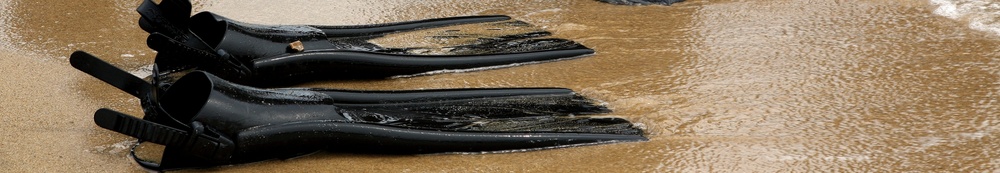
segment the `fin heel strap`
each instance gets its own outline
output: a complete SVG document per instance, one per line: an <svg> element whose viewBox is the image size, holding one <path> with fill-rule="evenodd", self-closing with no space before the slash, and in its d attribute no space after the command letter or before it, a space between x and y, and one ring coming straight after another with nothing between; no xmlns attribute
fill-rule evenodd
<svg viewBox="0 0 1000 173"><path fill-rule="evenodd" d="M144 99L149 95L151 91L155 89L152 85L146 81L120 69L88 53L81 51L74 51L70 57L70 62L72 66L88 74L138 98Z"/></svg>
<svg viewBox="0 0 1000 173"><path fill-rule="evenodd" d="M173 36L183 35L187 29L187 21L190 16L191 3L186 0L164 0L159 4L157 4L151 0L143 0L143 1L136 10L141 16L139 22L140 28L148 32L165 32Z"/></svg>
<svg viewBox="0 0 1000 173"><path fill-rule="evenodd" d="M164 145L169 147L178 146L190 151L197 156L209 159L220 160L227 160L232 156L235 146L232 142L223 138L215 138L202 133L204 130L202 126L197 125L192 129L192 133L171 127L166 126L140 119L108 109L100 109L95 113L94 120L97 125L106 129L137 138L142 141L146 141Z"/></svg>

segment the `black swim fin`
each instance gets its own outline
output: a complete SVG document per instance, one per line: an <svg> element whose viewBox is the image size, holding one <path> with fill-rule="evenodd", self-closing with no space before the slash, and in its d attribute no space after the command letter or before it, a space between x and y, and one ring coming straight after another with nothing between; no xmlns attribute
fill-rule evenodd
<svg viewBox="0 0 1000 173"><path fill-rule="evenodd" d="M381 78L443 70L496 68L521 63L532 63L572 58L593 54L593 50L573 41L556 38L542 38L552 34L522 21L511 20L509 16L467 16L381 24L349 26L281 25L261 25L238 22L209 12L202 12L190 17L191 3L185 0L164 0L159 4L146 0L137 10L141 15L140 26L151 34L147 41L150 48L158 51L156 62L162 70L170 72L191 69L207 71L232 81L245 84L265 85L257 81L268 81L267 85L284 84L321 79L338 79ZM394 47L375 44L372 40L390 37L401 37L405 34L407 42L427 43L428 45ZM467 26L469 24L482 25L477 29L462 28L455 25Z"/></svg>
<svg viewBox="0 0 1000 173"><path fill-rule="evenodd" d="M147 83L84 52L74 52L70 59L74 67L140 98L146 115L143 119L104 109L95 112L95 122L101 127L151 142L166 145L166 150L160 163L140 161L143 166L156 170L216 166L292 157L321 150L340 152L357 152L403 154L455 152L482 152L539 149L596 144L647 140L640 129L625 119L609 117L580 116L611 112L568 89L554 88L447 89L443 90L395 91L359 91L299 88L261 89L231 83L202 71L189 72L167 88Z"/></svg>

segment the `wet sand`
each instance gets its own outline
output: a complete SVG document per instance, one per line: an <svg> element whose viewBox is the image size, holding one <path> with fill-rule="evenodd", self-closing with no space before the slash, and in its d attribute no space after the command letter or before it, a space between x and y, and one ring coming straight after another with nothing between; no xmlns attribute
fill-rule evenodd
<svg viewBox="0 0 1000 173"><path fill-rule="evenodd" d="M502 172L801 172L819 170L843 172L883 172L994 171L1000 169L1000 124L998 96L1000 92L1000 37L967 28L962 22L932 14L933 7L924 0L846 2L814 0L798 1L691 1L668 6L614 6L586 0L534 2L515 0L470 1L302 2L216 0L196 3L196 10L209 10L240 21L273 24L363 24L459 15L506 14L553 31L555 36L578 41L599 52L588 58L477 72L444 74L390 80L318 82L301 86L364 89L425 89L436 88L546 86L571 88L608 103L616 115L646 125L650 141L504 154L392 156L320 153L294 159L206 169L210 171L253 172ZM93 1L34 1L0 0L0 78L3 82L0 106L0 169L15 172L143 172L127 155L128 137L98 128L91 119L94 110L104 107L139 115L137 100L70 67L66 58L74 50L86 50L130 71L150 64L155 53L144 46L145 34L135 23L139 16L132 11L139 2Z"/></svg>

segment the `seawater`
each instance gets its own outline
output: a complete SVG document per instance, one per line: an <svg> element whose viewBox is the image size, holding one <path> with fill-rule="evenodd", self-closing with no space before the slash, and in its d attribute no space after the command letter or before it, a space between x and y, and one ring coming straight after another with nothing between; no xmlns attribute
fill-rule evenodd
<svg viewBox="0 0 1000 173"><path fill-rule="evenodd" d="M933 4L938 6L934 11L935 14L968 23L968 27L977 30L989 32L995 35L1000 35L1000 1L994 0L929 0Z"/></svg>

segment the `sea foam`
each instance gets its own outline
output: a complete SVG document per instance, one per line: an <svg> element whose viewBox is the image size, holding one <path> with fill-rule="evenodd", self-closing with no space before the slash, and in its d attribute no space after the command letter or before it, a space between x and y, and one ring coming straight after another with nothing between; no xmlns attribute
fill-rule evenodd
<svg viewBox="0 0 1000 173"><path fill-rule="evenodd" d="M989 32L1000 37L1000 1L992 0L929 0L933 4L938 6L934 11L935 14L968 23L968 26L973 29L983 31Z"/></svg>

